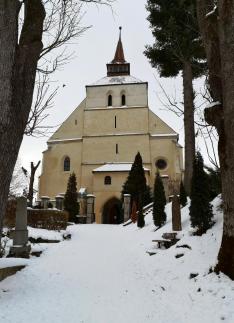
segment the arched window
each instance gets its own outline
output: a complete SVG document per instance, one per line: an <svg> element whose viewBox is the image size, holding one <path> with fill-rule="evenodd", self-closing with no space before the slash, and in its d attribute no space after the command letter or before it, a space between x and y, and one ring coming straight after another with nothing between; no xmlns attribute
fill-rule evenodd
<svg viewBox="0 0 234 323"><path fill-rule="evenodd" d="M65 157L64 162L64 168L63 166L64 170L65 171L70 171L70 158L69 157Z"/></svg>
<svg viewBox="0 0 234 323"><path fill-rule="evenodd" d="M121 100L122 106L125 106L126 104L126 98L125 94L123 94Z"/></svg>
<svg viewBox="0 0 234 323"><path fill-rule="evenodd" d="M104 183L106 185L111 185L111 177L109 176L105 176Z"/></svg>
<svg viewBox="0 0 234 323"><path fill-rule="evenodd" d="M108 95L108 106L112 106L112 95Z"/></svg>

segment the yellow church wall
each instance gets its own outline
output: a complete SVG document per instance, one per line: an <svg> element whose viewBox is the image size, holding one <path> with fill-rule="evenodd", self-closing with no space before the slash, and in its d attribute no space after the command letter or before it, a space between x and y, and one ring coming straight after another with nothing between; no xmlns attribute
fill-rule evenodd
<svg viewBox="0 0 234 323"><path fill-rule="evenodd" d="M51 140L62 139L81 138L83 134L83 112L85 105L85 100L82 101L82 102L71 114L62 124L49 140L49 143Z"/></svg>
<svg viewBox="0 0 234 323"><path fill-rule="evenodd" d="M78 184L81 182L81 169L82 147L82 141L75 142L70 142L55 144L51 145L49 149L43 153L43 158L42 173L40 177L39 188L39 196L48 196L53 198L60 193L64 193L66 191L67 183L70 173L74 171L77 177ZM70 159L70 171L63 171L63 165L64 159L67 155Z"/></svg>
<svg viewBox="0 0 234 323"><path fill-rule="evenodd" d="M153 181L156 172L156 168L155 163L158 159L162 158L166 160L167 162L167 168L164 170L159 171L163 175L167 175L172 178L173 176L174 178L175 170L175 165L174 146L175 146L172 140L170 139L164 139L160 138L160 139L151 138L150 142L151 150L151 157L152 169L153 177L152 175Z"/></svg>
<svg viewBox="0 0 234 323"><path fill-rule="evenodd" d="M162 120L155 114L150 110L149 111L149 132L152 134L169 134L173 133L176 134L176 132Z"/></svg>
<svg viewBox="0 0 234 323"><path fill-rule="evenodd" d="M125 85L127 84L119 85L115 85L93 86L87 86L86 89L87 98L86 99L86 109L91 108L102 108L107 106L108 95L111 94L112 96L112 107L121 107L121 95L124 94L126 95L126 106L141 106L143 107L148 106L147 90L148 84L146 83L137 84Z"/></svg>
<svg viewBox="0 0 234 323"><path fill-rule="evenodd" d="M144 108L114 108L95 110L90 110L84 111L84 136L95 135L100 135L124 133L148 133L148 107Z"/></svg>
<svg viewBox="0 0 234 323"><path fill-rule="evenodd" d="M128 136L116 136L94 137L87 137L83 139L83 163L98 163L102 164L110 162L133 162L136 154L139 150L145 163L150 163L149 139L149 135L130 135ZM118 144L118 154L116 154L116 144Z"/></svg>

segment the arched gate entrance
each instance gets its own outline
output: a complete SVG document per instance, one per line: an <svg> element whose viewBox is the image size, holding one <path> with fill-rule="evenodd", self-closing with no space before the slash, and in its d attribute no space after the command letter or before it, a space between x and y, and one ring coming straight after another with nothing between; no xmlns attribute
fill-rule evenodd
<svg viewBox="0 0 234 323"><path fill-rule="evenodd" d="M103 225L104 224L119 224L123 222L123 215L121 199L120 201L117 197L113 197L106 202L103 207L102 218Z"/></svg>

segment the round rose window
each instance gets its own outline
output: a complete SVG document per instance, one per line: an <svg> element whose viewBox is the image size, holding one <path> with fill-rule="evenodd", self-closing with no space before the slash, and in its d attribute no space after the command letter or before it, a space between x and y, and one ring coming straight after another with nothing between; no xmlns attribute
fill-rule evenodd
<svg viewBox="0 0 234 323"><path fill-rule="evenodd" d="M167 163L165 159L158 159L155 164L156 168L157 168L161 170L163 170L167 167Z"/></svg>

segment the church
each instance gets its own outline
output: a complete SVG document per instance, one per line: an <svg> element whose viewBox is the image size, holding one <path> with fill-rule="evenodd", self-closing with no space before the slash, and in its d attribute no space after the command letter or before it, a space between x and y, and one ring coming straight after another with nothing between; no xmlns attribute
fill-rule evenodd
<svg viewBox="0 0 234 323"><path fill-rule="evenodd" d="M95 205L94 210L96 223L115 223L111 214L105 215L120 204L121 190L130 170L136 154L140 152L143 162L147 183L153 189L155 174L158 168L162 177L167 197L178 192L179 186L183 171L182 147L178 143L178 134L154 113L150 109L148 105L148 83L140 80L130 74L130 64L125 60L120 27L120 33L113 61L107 64L107 75L94 83L86 86L86 97L49 139L47 143L48 147L43 153L42 173L39 180L39 197L47 196L52 200L58 195L65 194L69 176L72 171L76 174L78 190L81 194L85 192L95 195Z"/></svg>

